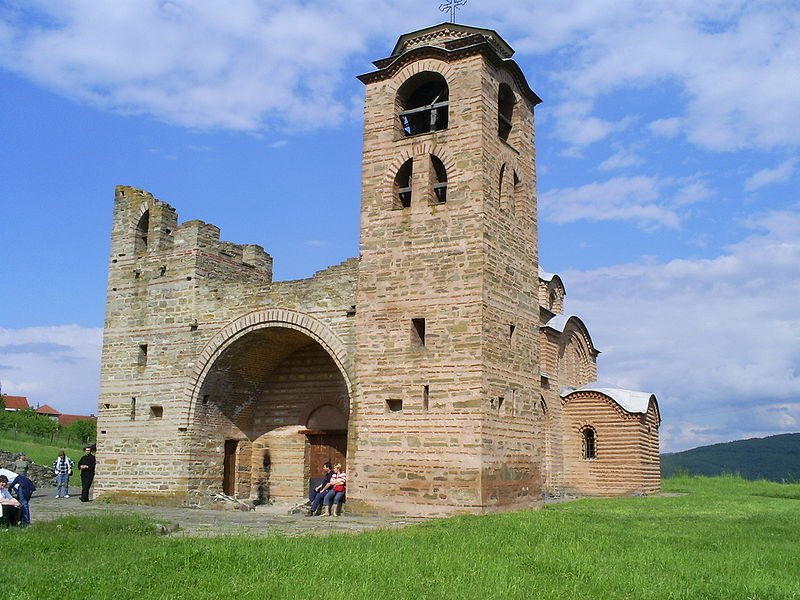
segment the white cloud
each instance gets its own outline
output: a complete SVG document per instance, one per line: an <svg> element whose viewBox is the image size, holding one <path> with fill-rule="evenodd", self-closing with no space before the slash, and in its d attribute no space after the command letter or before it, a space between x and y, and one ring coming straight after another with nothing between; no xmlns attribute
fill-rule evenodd
<svg viewBox="0 0 800 600"><path fill-rule="evenodd" d="M619 150L598 165L599 169L604 171L625 169L643 164L644 160L640 155L630 150Z"/></svg>
<svg viewBox="0 0 800 600"><path fill-rule="evenodd" d="M7 24L0 32L0 65L74 98L105 108L123 112L149 114L166 121L190 127L260 130L267 120L302 129L337 123L347 115L351 107L337 96L345 62L364 48L366 37L387 34L378 27L383 23L376 11L388 18L400 9L357 0L342 4L285 2L281 3L241 0L222 3L197 0L122 0L106 3L66 0L56 3L38 1L0 9L0 20Z"/></svg>
<svg viewBox="0 0 800 600"><path fill-rule="evenodd" d="M19 329L0 329L0 382L5 394L27 396L32 406L47 404L65 414L96 414L99 395L100 361L102 342L102 328L86 328L74 325L47 327L35 327Z"/></svg>
<svg viewBox="0 0 800 600"><path fill-rule="evenodd" d="M564 273L570 300L569 310L583 316L601 353L599 364L600 377L622 385L658 393L665 425L662 436L663 448L672 450L703 443L797 430L800 418L800 317L795 305L800 293L800 213L794 212L771 212L749 222L754 233L713 259L689 259L621 265L597 270Z"/></svg>
<svg viewBox="0 0 800 600"><path fill-rule="evenodd" d="M658 119L650 123L648 127L652 133L660 137L671 138L676 136L680 133L682 126L682 120L676 117L668 118Z"/></svg>
<svg viewBox="0 0 800 600"><path fill-rule="evenodd" d="M693 143L708 149L773 148L800 143L800 78L796 77L797 58L800 53L800 13L795 2L762 0L721 0L698 3L692 0L675 0L668 2L575 0L566 3L538 4L502 20L502 31L518 32L522 40L513 40L520 51L540 54L559 51L558 70L550 74L564 86L559 96L573 102L592 102L618 91L635 98L638 90L667 83L676 89L663 109L682 116L655 120L650 129L662 135L674 135L681 129ZM591 143L591 138L583 140L569 136L574 132L565 126L561 131L568 143ZM585 117L606 120L591 111Z"/></svg>
<svg viewBox="0 0 800 600"><path fill-rule="evenodd" d="M750 192L775 183L779 183L787 181L795 173L796 167L796 161L792 159L788 159L773 169L766 169L760 170L746 180L744 186L745 191Z"/></svg>
<svg viewBox="0 0 800 600"><path fill-rule="evenodd" d="M662 183L653 177L636 176L638 177L617 177L601 183L591 183L575 188L549 190L541 194L539 199L540 212L544 220L555 223L564 223L582 220L593 221L607 221L611 220L632 221L641 227L649 229L655 227L678 227L680 223L678 214L667 206L658 204Z"/></svg>

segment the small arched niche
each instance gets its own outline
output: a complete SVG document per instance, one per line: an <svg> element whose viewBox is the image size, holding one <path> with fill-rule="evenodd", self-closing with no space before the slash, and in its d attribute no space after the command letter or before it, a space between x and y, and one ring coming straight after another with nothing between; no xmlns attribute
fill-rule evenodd
<svg viewBox="0 0 800 600"><path fill-rule="evenodd" d="M393 202L392 207L395 209L409 208L411 206L412 192L413 159L408 159L400 168L395 176L393 190Z"/></svg>
<svg viewBox="0 0 800 600"><path fill-rule="evenodd" d="M513 114L515 102L514 94L511 87L504 83L499 85L498 98L498 134L500 138L507 141L513 127Z"/></svg>
<svg viewBox="0 0 800 600"><path fill-rule="evenodd" d="M139 219L136 229L135 236L135 254L141 254L146 253L148 245L149 223L149 217L150 215L149 210L146 210Z"/></svg>
<svg viewBox="0 0 800 600"><path fill-rule="evenodd" d="M405 136L411 136L448 129L449 88L445 79L441 74L433 72L423 72L410 77L398 90L397 105L398 103L400 125Z"/></svg>

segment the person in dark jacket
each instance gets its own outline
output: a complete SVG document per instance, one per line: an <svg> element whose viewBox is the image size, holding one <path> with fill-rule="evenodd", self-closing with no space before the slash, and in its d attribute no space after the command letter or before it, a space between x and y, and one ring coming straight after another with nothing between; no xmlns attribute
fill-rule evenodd
<svg viewBox="0 0 800 600"><path fill-rule="evenodd" d="M89 492L94 478L96 463L96 457L92 454L93 450L93 446L86 446L84 449L85 454L81 458L78 463L82 485L81 502L89 502Z"/></svg>
<svg viewBox="0 0 800 600"><path fill-rule="evenodd" d="M25 527L29 526L31 521L29 502L36 488L32 480L26 476L19 474L13 481L10 487L11 493L15 495L20 505L20 526Z"/></svg>
<svg viewBox="0 0 800 600"><path fill-rule="evenodd" d="M333 475L333 468L331 462L325 462L323 466L324 478L322 482L311 490L309 497L311 504L306 516L315 516L318 510L322 504L326 493L329 487L330 480Z"/></svg>

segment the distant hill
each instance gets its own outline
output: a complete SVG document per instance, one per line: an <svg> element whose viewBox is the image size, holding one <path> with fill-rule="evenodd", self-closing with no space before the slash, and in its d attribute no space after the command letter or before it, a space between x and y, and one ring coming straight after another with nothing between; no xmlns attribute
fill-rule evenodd
<svg viewBox="0 0 800 600"><path fill-rule="evenodd" d="M711 476L727 473L739 473L743 478L751 480L760 479L779 481L796 482L800 481L800 433L792 433L723 443L705 446L682 452L661 455L661 468L662 476L669 476L679 470L694 475L706 475Z"/></svg>

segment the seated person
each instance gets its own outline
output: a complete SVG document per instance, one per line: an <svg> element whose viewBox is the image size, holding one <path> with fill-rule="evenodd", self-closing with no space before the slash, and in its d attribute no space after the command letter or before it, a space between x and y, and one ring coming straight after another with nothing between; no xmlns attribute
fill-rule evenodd
<svg viewBox="0 0 800 600"><path fill-rule="evenodd" d="M342 469L342 465L337 463L334 467L334 473L328 485L330 486L324 497L325 511L323 516L340 516L342 503L344 503L346 486L346 474ZM333 512L330 511L333 507Z"/></svg>
<svg viewBox="0 0 800 600"><path fill-rule="evenodd" d="M330 487L329 483L333 474L333 469L330 462L325 462L323 466L324 474L324 479L322 483L313 488L309 496L311 504L306 516L312 516L316 515L317 511L322 504L326 493Z"/></svg>
<svg viewBox="0 0 800 600"><path fill-rule="evenodd" d="M5 527L18 524L20 511L20 503L12 497L8 489L9 481L7 475L0 475L0 504L2 508L2 517L0 524Z"/></svg>

